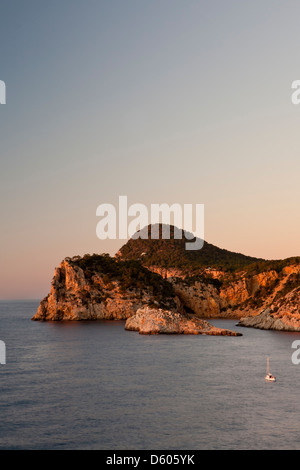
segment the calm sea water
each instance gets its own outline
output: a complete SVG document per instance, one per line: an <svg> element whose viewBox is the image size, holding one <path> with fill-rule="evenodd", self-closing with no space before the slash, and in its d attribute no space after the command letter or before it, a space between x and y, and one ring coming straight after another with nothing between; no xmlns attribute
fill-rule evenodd
<svg viewBox="0 0 300 470"><path fill-rule="evenodd" d="M294 339L300 339L300 335L240 328L243 337L173 336L142 336L137 333L124 331L124 322L42 323L30 321L38 306L37 301L0 303L0 339L6 342L8 364L0 366L1 387L0 400L0 449L104 449L108 450L139 449L159 450L204 449L300 449L300 367L291 363L291 344ZM271 357L271 370L278 380L275 384L264 382L267 354ZM217 326L236 329L234 320L218 320L213 322Z"/></svg>

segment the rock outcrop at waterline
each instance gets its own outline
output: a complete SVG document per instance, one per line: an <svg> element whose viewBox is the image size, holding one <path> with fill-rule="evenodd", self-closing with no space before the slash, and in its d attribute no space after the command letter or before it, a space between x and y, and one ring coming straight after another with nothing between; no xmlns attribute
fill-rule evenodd
<svg viewBox="0 0 300 470"><path fill-rule="evenodd" d="M239 321L238 326L250 327L265 330L288 331L300 331L300 323L299 321L293 325L294 324L287 324L283 319L274 317L270 309L266 309L259 314L254 316L243 318Z"/></svg>
<svg viewBox="0 0 300 470"><path fill-rule="evenodd" d="M137 331L141 334L178 334L201 335L228 336L242 336L241 334L227 329L216 328L204 320L199 318L194 315L184 315L180 313L161 309L152 309L148 307L145 307L138 310L135 315L126 320L125 327L126 330Z"/></svg>
<svg viewBox="0 0 300 470"><path fill-rule="evenodd" d="M270 307L264 310L255 316L243 318L239 321L239 326L251 327L260 329L281 331L300 332L300 287L291 288L295 283L299 283L299 275L293 275L286 283L285 289L279 291Z"/></svg>

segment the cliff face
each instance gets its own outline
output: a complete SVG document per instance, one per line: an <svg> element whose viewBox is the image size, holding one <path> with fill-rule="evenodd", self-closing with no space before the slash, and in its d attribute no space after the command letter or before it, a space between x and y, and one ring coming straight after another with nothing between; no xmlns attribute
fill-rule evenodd
<svg viewBox="0 0 300 470"><path fill-rule="evenodd" d="M33 320L50 320L54 321L65 320L75 320L126 319L135 314L137 310L145 305L160 305L159 300L159 296L153 294L153 291L147 285L129 289L124 289L119 279L107 279L107 273L97 272L92 272L87 275L87 271L69 260L64 260L55 271L49 295L42 301ZM176 297L169 292L165 293L164 302L166 306L172 308L179 306L180 303Z"/></svg>
<svg viewBox="0 0 300 470"><path fill-rule="evenodd" d="M265 327L270 328L270 317L256 317L260 313L267 310L273 318L280 319L289 328L296 329L298 320L300 301L300 292L297 286L300 269L299 265L289 266L283 269L280 275L274 270L250 276L243 273L233 276L220 272L217 279L206 278L202 276L190 282L180 277L170 277L165 281L158 274L154 274L155 278L150 280L155 283L169 284L170 290L162 291L161 295L154 294L152 288L146 282L124 288L118 277L107 278L106 272L89 271L86 266L82 267L71 260L65 259L55 271L49 295L43 299L33 320L75 320L126 319L132 316L140 309L146 306L171 309L181 312L187 311L195 314L200 318L243 318L241 323L250 326ZM243 320L248 317L254 317L252 320ZM176 269L176 275L180 274Z"/></svg>
<svg viewBox="0 0 300 470"><path fill-rule="evenodd" d="M201 317L206 318L239 318L246 315L255 315L261 311L263 306L271 303L276 291L276 286L280 285L278 273L272 270L256 275L249 275L243 272L232 275L221 272L218 273L218 277L214 276L213 278L209 275L199 275L198 279L191 282L185 279L178 278L174 279L169 279L173 286L174 290L185 306Z"/></svg>
<svg viewBox="0 0 300 470"><path fill-rule="evenodd" d="M163 278L165 279L174 278L180 278L184 279L187 275L180 270L181 269L171 268L166 268L158 266L152 265L154 266L145 266L149 270L158 274Z"/></svg>
<svg viewBox="0 0 300 470"><path fill-rule="evenodd" d="M259 314L253 317L246 317L241 319L239 323L240 326L252 327L262 329L270 329L280 331L300 331L300 266L292 266L284 270L285 276L279 285L268 307L259 312Z"/></svg>
<svg viewBox="0 0 300 470"><path fill-rule="evenodd" d="M183 281L176 279L172 279L168 280L172 283L175 292L187 309L195 313L200 317L205 318L215 318L220 316L221 308L221 302L219 293L217 288L211 284L199 281L196 281L190 285Z"/></svg>

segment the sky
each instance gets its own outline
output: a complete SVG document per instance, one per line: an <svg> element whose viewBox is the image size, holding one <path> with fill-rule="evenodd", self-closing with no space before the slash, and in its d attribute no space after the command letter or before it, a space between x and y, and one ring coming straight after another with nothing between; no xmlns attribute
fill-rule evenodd
<svg viewBox="0 0 300 470"><path fill-rule="evenodd" d="M0 25L0 79L7 84L7 105L0 105L0 205L1 227L0 260L0 299L42 298L48 293L54 269L64 257L89 253L114 253L124 244L125 240L99 240L96 235L96 208L103 203L118 204L119 195L127 195L129 204L142 203L149 207L153 203L205 204L205 240L222 248L268 259L277 259L300 255L300 223L298 207L300 200L300 107L291 103L291 83L299 78L300 4L297 0L253 0L247 3L236 0L82 0L1 0Z"/></svg>

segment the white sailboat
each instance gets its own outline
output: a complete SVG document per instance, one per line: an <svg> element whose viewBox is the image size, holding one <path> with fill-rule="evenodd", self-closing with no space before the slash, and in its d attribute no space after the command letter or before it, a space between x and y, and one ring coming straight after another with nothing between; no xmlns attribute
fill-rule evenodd
<svg viewBox="0 0 300 470"><path fill-rule="evenodd" d="M270 382L274 382L276 381L276 377L274 376L270 373L269 364L269 357L267 357L267 369L266 373L265 380Z"/></svg>

